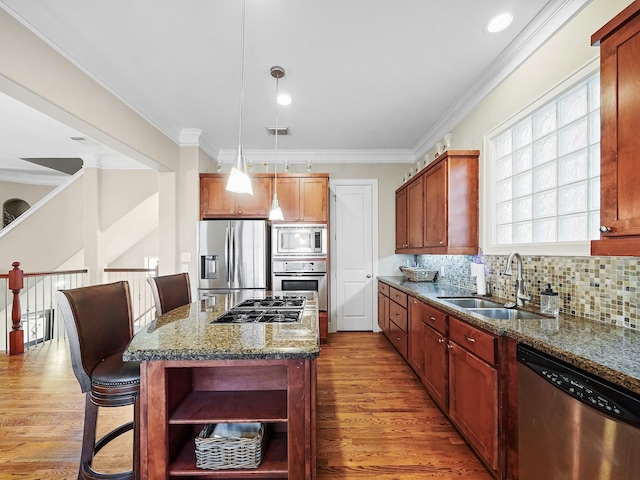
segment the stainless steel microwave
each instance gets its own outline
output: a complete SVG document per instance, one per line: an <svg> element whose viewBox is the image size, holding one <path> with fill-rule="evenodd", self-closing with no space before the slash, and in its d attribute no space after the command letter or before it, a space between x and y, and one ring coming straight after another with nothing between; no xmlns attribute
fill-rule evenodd
<svg viewBox="0 0 640 480"><path fill-rule="evenodd" d="M320 224L277 224L272 226L272 253L274 257L286 258L287 257L316 257L318 258L327 256L327 238L326 225Z"/></svg>

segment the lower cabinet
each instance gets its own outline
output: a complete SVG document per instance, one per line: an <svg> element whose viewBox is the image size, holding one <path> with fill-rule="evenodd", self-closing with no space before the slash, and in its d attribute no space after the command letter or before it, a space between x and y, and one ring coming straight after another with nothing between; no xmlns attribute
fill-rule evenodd
<svg viewBox="0 0 640 480"><path fill-rule="evenodd" d="M408 301L408 294L390 286L389 297L389 331L388 338L396 348L403 358L406 360L408 351L408 313L407 309Z"/></svg>
<svg viewBox="0 0 640 480"><path fill-rule="evenodd" d="M408 362L421 379L424 374L424 358L423 343L422 324L423 320L427 315L427 305L413 296L408 296L408 354L407 358Z"/></svg>
<svg viewBox="0 0 640 480"><path fill-rule="evenodd" d="M498 470L498 373L495 367L496 359L496 338L483 331L449 316L449 383L449 416L461 432L478 453L493 470Z"/></svg>
<svg viewBox="0 0 640 480"><path fill-rule="evenodd" d="M434 401L442 410L446 412L448 407L448 399L447 382L448 384L447 343L446 338L444 334L439 332L424 322L422 322L423 352L424 360L423 359L424 371L422 380L428 392Z"/></svg>
<svg viewBox="0 0 640 480"><path fill-rule="evenodd" d="M388 337L389 335L389 286L381 282L378 282L378 323L379 327L384 334Z"/></svg>
<svg viewBox="0 0 640 480"><path fill-rule="evenodd" d="M380 281L378 291L378 321L381 328L395 347L420 378L432 399L442 410L496 478L507 478L506 469L500 466L499 430L500 426L499 409L500 392L499 377L499 337L443 312L420 300Z"/></svg>

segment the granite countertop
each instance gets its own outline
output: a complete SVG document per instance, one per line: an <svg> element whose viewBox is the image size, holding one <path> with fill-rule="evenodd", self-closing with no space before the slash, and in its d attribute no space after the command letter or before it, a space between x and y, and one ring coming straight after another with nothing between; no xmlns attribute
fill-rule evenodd
<svg viewBox="0 0 640 480"><path fill-rule="evenodd" d="M561 314L556 318L548 318L532 320L493 320L468 311L438 298L444 296L475 296L472 292L454 286L427 282L410 282L404 277L379 277L379 280L420 299L445 312L498 335L505 335L594 374L640 395L640 332L630 329L579 317Z"/></svg>
<svg viewBox="0 0 640 480"><path fill-rule="evenodd" d="M316 293L308 296L300 323L266 323L220 324L210 323L217 317L242 301L251 298L262 298L273 293L260 290L250 290L241 292L214 294L202 300L175 309L159 317L136 333L122 356L125 361L251 359L307 359L316 358L320 353L317 302ZM272 292L278 296L282 293Z"/></svg>

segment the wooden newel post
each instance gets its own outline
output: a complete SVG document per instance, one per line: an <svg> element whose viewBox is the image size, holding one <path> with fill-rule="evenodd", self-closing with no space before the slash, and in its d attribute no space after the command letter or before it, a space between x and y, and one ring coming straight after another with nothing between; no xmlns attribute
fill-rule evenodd
<svg viewBox="0 0 640 480"><path fill-rule="evenodd" d="M21 327L21 310L19 294L24 285L24 272L19 268L20 263L15 261L12 265L14 269L8 272L8 288L13 292L12 311L12 330L9 335L10 347L10 355L14 355L24 353L24 338L23 331Z"/></svg>

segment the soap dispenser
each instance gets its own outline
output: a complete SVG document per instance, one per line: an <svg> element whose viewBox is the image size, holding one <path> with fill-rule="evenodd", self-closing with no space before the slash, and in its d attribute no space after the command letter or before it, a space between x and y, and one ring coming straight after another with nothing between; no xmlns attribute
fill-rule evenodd
<svg viewBox="0 0 640 480"><path fill-rule="evenodd" d="M551 287L551 284L547 284L547 288L540 292L540 307L541 313L556 316L559 314L559 298L558 293L553 291Z"/></svg>

